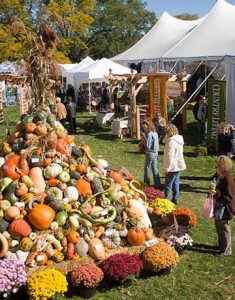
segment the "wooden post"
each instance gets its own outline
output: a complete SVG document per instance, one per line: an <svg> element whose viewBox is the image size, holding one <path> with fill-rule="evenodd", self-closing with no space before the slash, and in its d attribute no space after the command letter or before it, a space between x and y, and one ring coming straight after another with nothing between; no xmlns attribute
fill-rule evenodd
<svg viewBox="0 0 235 300"><path fill-rule="evenodd" d="M160 82L160 91L161 107L161 113L164 118L165 118L166 122L168 122L167 105L167 100L166 87L167 77L161 77Z"/></svg>
<svg viewBox="0 0 235 300"><path fill-rule="evenodd" d="M140 122L140 109L137 105L136 112L136 124L137 128L136 133L136 139L139 140L141 139L141 135L140 128L141 127Z"/></svg>
<svg viewBox="0 0 235 300"><path fill-rule="evenodd" d="M152 76L149 77L150 91L150 118L153 119L154 117L154 89L155 85L154 84L154 79L156 79Z"/></svg>

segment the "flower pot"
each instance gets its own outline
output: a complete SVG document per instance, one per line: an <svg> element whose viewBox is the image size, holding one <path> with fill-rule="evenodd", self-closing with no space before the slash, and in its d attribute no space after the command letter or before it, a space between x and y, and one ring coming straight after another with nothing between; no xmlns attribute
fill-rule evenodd
<svg viewBox="0 0 235 300"><path fill-rule="evenodd" d="M166 267L166 268L159 270L157 273L158 276L165 276L170 274L171 272L171 267Z"/></svg>
<svg viewBox="0 0 235 300"><path fill-rule="evenodd" d="M127 288L132 286L132 280L130 279L126 279L126 280L122 282L122 286L126 288Z"/></svg>
<svg viewBox="0 0 235 300"><path fill-rule="evenodd" d="M96 291L96 287L86 287L83 285L81 285L77 287L77 291L80 297L87 299L90 298L95 295Z"/></svg>
<svg viewBox="0 0 235 300"><path fill-rule="evenodd" d="M175 250L177 251L179 255L183 255L184 252L184 248L183 247L175 246Z"/></svg>

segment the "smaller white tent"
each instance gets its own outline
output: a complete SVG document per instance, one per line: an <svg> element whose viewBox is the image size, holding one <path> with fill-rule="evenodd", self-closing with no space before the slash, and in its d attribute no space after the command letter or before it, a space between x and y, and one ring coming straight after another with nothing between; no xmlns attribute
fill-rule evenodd
<svg viewBox="0 0 235 300"><path fill-rule="evenodd" d="M0 64L0 73L4 73L9 74L16 73L17 71L17 63L14 63L7 61Z"/></svg>
<svg viewBox="0 0 235 300"><path fill-rule="evenodd" d="M93 63L94 61L93 59L88 56L87 57L83 59L80 63L70 64L59 64L62 75L62 77L66 78L66 86L68 86L68 84L72 84L74 87L74 75L77 71L78 72L85 67L86 67Z"/></svg>
<svg viewBox="0 0 235 300"><path fill-rule="evenodd" d="M108 59L104 58L100 59L102 60L97 60L93 63L87 67L84 67L80 72L76 72L74 75L74 79L75 97L75 99L78 93L78 87L83 83L89 83L89 109L91 109L91 102L90 83L93 82L99 82L106 81L108 80L104 78L110 74L110 70L113 74L125 75L123 74L131 74L132 70L129 68L123 66Z"/></svg>
<svg viewBox="0 0 235 300"><path fill-rule="evenodd" d="M74 74L76 84L78 82L83 83L81 82L98 81L102 81L106 78L104 77L109 75L110 71L110 69L113 74L131 74L131 69L123 66L108 59L104 58L100 59L102 60L97 60L92 64L87 67L84 68Z"/></svg>

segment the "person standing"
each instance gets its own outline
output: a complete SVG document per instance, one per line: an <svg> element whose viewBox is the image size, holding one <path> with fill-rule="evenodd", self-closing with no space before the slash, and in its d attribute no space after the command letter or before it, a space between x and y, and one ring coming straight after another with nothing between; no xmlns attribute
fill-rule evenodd
<svg viewBox="0 0 235 300"><path fill-rule="evenodd" d="M165 182L165 198L170 199L171 191L173 192L173 196L172 201L173 203L178 204L179 200L180 180L180 172L186 169L186 166L183 155L183 149L184 141L182 136L178 134L178 130L176 126L171 123L166 129L166 143L164 149L164 160Z"/></svg>
<svg viewBox="0 0 235 300"><path fill-rule="evenodd" d="M235 213L235 182L231 172L233 164L230 158L226 156L222 155L217 158L215 163L216 169L216 173L218 177L214 196L215 202L214 216L215 218L215 225L218 237L219 248L219 252L214 255L218 257L223 257L232 255L232 240L230 223L229 222L233 217Z"/></svg>
<svg viewBox="0 0 235 300"><path fill-rule="evenodd" d="M197 121L198 121L199 125L199 133L200 143L202 144L204 143L206 139L207 129L207 123L208 109L208 105L206 102L206 98L204 95L200 95L199 101L196 103L193 109L194 116Z"/></svg>
<svg viewBox="0 0 235 300"><path fill-rule="evenodd" d="M65 123L67 115L67 111L65 106L62 102L61 104L61 99L62 98L58 97L56 99L56 107L55 105L56 111L56 115L57 121L58 119L65 128Z"/></svg>
<svg viewBox="0 0 235 300"><path fill-rule="evenodd" d="M75 99L75 95L74 86L73 88L72 84L68 84L68 89L66 91L66 98L70 96L74 102Z"/></svg>
<svg viewBox="0 0 235 300"><path fill-rule="evenodd" d="M157 162L159 147L158 133L155 130L155 126L151 120L145 120L143 121L142 125L145 135L145 141L144 145L145 151L145 155L144 176L144 182L148 185L150 185L150 167L152 170L154 182L154 188L160 188L161 186L160 178L159 173L157 167Z"/></svg>
<svg viewBox="0 0 235 300"><path fill-rule="evenodd" d="M153 122L155 126L156 130L156 131L158 134L159 139L159 143L162 143L165 137L166 123L166 122L165 118L162 117L160 112L159 111L153 119Z"/></svg>
<svg viewBox="0 0 235 300"><path fill-rule="evenodd" d="M66 108L67 112L67 119L69 123L70 132L68 133L72 134L76 134L76 105L73 101L71 96L67 96Z"/></svg>

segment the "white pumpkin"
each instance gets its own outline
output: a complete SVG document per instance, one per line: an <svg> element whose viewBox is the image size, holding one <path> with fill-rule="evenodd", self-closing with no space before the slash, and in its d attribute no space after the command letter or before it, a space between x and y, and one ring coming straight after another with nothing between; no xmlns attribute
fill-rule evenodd
<svg viewBox="0 0 235 300"><path fill-rule="evenodd" d="M138 221L139 221L145 226L142 226L148 228L152 227L152 224L148 215L147 210L143 204L140 200L136 200L133 199L129 200L129 209L132 209L140 211L141 213L139 214L140 218Z"/></svg>
<svg viewBox="0 0 235 300"><path fill-rule="evenodd" d="M79 194L77 188L73 186L69 186L64 192L65 197L69 199L69 202L77 201L79 197Z"/></svg>
<svg viewBox="0 0 235 300"><path fill-rule="evenodd" d="M60 173L61 173L63 169L62 166L56 163L53 163L49 165L45 168L44 172L44 176L48 179L51 179L56 178L59 174Z"/></svg>
<svg viewBox="0 0 235 300"><path fill-rule="evenodd" d="M121 242L120 236L118 231L114 229L107 229L102 236L102 241L104 245L110 249L113 249L119 246Z"/></svg>

